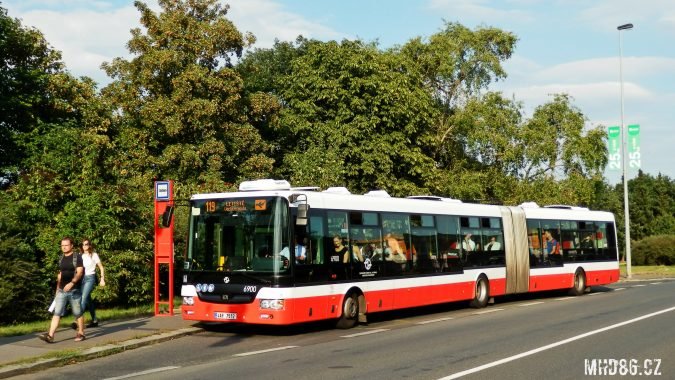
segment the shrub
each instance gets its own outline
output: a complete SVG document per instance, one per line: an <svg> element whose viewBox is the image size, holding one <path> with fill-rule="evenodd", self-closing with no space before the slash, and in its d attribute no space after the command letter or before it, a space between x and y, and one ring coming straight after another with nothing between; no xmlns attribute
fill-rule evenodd
<svg viewBox="0 0 675 380"><path fill-rule="evenodd" d="M635 265L675 265L675 235L654 235L633 243L632 252L632 260Z"/></svg>

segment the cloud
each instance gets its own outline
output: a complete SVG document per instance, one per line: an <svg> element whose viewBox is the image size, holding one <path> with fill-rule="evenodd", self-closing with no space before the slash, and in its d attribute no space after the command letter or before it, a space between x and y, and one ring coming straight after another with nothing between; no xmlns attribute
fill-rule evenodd
<svg viewBox="0 0 675 380"><path fill-rule="evenodd" d="M534 15L532 12L516 8L517 2L506 2L506 9L501 9L487 0L430 0L427 7L433 11L445 13L443 16L450 21L453 20L461 20L462 23L488 24L500 22L517 20L520 22L528 22L534 19Z"/></svg>
<svg viewBox="0 0 675 380"><path fill-rule="evenodd" d="M618 79L619 69L619 61L618 57L601 58L581 60L559 64L541 70L535 74L533 79L537 81L549 81L554 78L562 78L571 83L585 81L592 81L612 79ZM648 57L623 57L622 61L624 77L635 80L643 78L670 76L675 75L675 58L657 57Z"/></svg>
<svg viewBox="0 0 675 380"><path fill-rule="evenodd" d="M639 6L634 0L606 0L602 1L586 2L582 4L592 4L580 12L579 19L598 30L615 30L616 26L632 21L636 26L652 24L654 20L660 20L662 25L671 28L671 31L675 31L674 26L673 19L675 19L675 3L671 0L652 0L639 2Z"/></svg>
<svg viewBox="0 0 675 380"><path fill-rule="evenodd" d="M104 62L108 62L117 57L130 58L126 45L131 36L130 29L140 27L138 10L130 4L115 8L108 2L90 3L84 0L30 0L16 4L9 3L10 16L21 18L24 26L33 26L38 28L53 47L62 52L64 62L72 73L77 76L88 76L104 86L110 80L99 67ZM241 32L251 31L257 38L256 47L267 48L273 46L275 38L284 41L291 41L302 35L308 38L327 39L339 39L348 37L318 23L308 20L297 14L284 10L282 6L270 0L233 0L228 2L231 6L227 16ZM147 1L148 5L158 13L159 9L156 1Z"/></svg>
<svg viewBox="0 0 675 380"><path fill-rule="evenodd" d="M43 10L31 10L24 12L19 15L24 25L37 27L43 34L52 47L62 52L63 59L70 71L77 76L89 76L99 83L109 81L100 66L103 62L110 61L116 57L129 57L125 46L130 37L130 30L139 25L139 13L133 6L126 6L121 8L101 11L89 10L73 10L65 11Z"/></svg>
<svg viewBox="0 0 675 380"><path fill-rule="evenodd" d="M231 0L228 16L241 32L250 31L257 37L256 47L265 48L272 47L275 39L282 41L294 41L300 34L307 38L326 39L341 39L350 37L321 24L309 20L295 13L286 11L280 4L270 0Z"/></svg>

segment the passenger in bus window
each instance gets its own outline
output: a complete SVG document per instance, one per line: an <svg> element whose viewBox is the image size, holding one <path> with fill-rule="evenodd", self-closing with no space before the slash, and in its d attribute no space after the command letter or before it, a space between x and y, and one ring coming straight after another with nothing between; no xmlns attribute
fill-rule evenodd
<svg viewBox="0 0 675 380"><path fill-rule="evenodd" d="M342 262L347 263L349 259L349 252L348 248L343 245L343 239L338 235L333 236L334 251L335 253L331 257L331 262L340 262L340 257L342 257Z"/></svg>
<svg viewBox="0 0 675 380"><path fill-rule="evenodd" d="M376 243L372 242L365 242L364 246L361 248L360 252L362 259L371 259L371 261L382 261L382 249L378 247Z"/></svg>
<svg viewBox="0 0 675 380"><path fill-rule="evenodd" d="M300 264L304 264L307 263L306 246L305 241L306 243L306 239L301 240L303 241L298 242L296 237L295 244L295 257L296 263Z"/></svg>
<svg viewBox="0 0 675 380"><path fill-rule="evenodd" d="M486 246L486 251L497 251L501 250L501 243L496 240L496 236L492 236L490 239L489 243Z"/></svg>
<svg viewBox="0 0 675 380"><path fill-rule="evenodd" d="M593 249L594 247L594 240L593 233L588 233L582 240L580 244L580 247L584 249Z"/></svg>
<svg viewBox="0 0 675 380"><path fill-rule="evenodd" d="M467 233L464 238L462 242L462 249L465 251L469 251L469 252L478 250L477 249L477 245L472 239L472 235L471 233Z"/></svg>
<svg viewBox="0 0 675 380"><path fill-rule="evenodd" d="M558 255L561 253L560 250L560 246L557 240L553 238L553 237L550 230L545 230L544 234L545 248L545 252L549 254L550 255Z"/></svg>
<svg viewBox="0 0 675 380"><path fill-rule="evenodd" d="M397 263L405 263L407 260L406 256L397 239L391 234L387 234L385 240L385 260L389 261L393 261Z"/></svg>

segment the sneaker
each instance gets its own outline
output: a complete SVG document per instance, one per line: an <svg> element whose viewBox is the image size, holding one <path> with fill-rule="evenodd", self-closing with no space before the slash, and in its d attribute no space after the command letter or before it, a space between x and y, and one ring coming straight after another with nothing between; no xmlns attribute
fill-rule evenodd
<svg viewBox="0 0 675 380"><path fill-rule="evenodd" d="M52 336L47 333L42 333L44 334L39 335L39 339L40 339L48 343L54 343L54 337Z"/></svg>
<svg viewBox="0 0 675 380"><path fill-rule="evenodd" d="M78 326L76 322L72 322L70 325L70 326L73 330L77 330Z"/></svg>
<svg viewBox="0 0 675 380"><path fill-rule="evenodd" d="M92 321L85 326L88 328L98 327L98 321Z"/></svg>
<svg viewBox="0 0 675 380"><path fill-rule="evenodd" d="M79 342L84 340L86 339L85 335L81 334L78 333L75 339L74 340L75 342Z"/></svg>

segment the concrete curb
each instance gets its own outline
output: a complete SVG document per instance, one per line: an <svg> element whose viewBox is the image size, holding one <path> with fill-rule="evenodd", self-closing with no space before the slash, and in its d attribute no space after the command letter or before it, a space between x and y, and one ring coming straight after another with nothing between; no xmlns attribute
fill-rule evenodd
<svg viewBox="0 0 675 380"><path fill-rule="evenodd" d="M178 330L153 335L141 338L132 339L119 343L89 348L75 353L71 356L56 358L39 359L30 363L10 365L0 368L0 379L7 378L53 367L65 365L66 363L74 361L82 361L102 357L137 348L163 342L181 337L198 333L204 330L195 326Z"/></svg>

